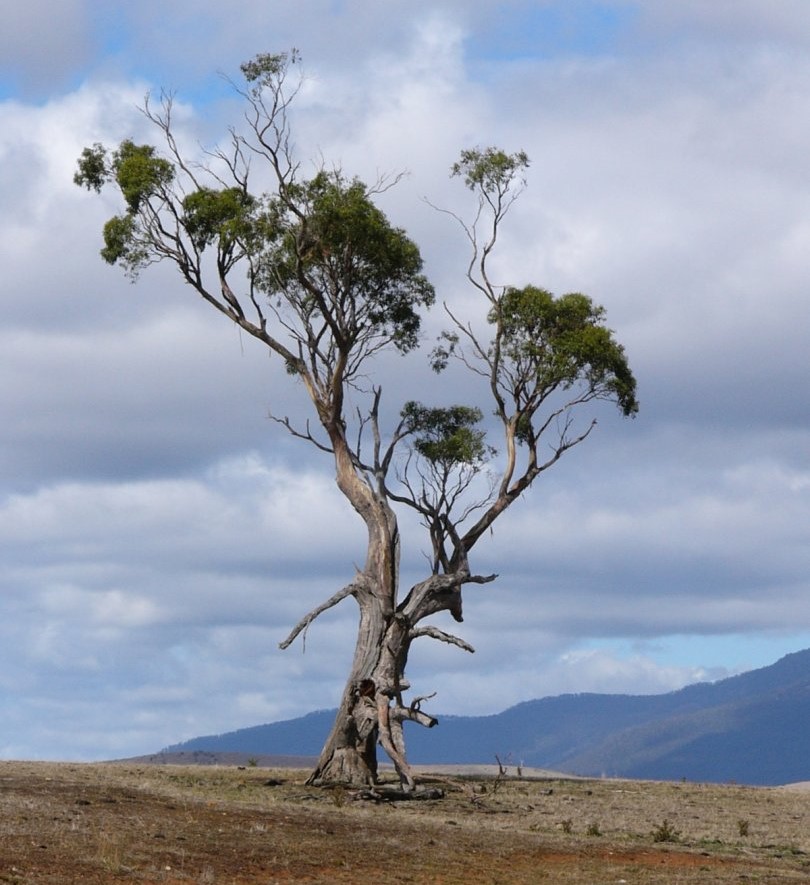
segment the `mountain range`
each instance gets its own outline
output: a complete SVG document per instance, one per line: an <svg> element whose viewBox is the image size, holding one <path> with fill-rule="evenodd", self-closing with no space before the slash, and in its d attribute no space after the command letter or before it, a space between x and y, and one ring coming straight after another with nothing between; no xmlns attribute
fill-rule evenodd
<svg viewBox="0 0 810 885"><path fill-rule="evenodd" d="M496 762L547 769L579 775L771 785L810 780L810 648L784 657L772 665L712 683L697 683L669 693L657 695L568 694L523 702L493 716L441 716L439 726L429 730L406 723L408 758L415 764L475 764ZM332 724L335 710L316 711L300 718L237 730L226 734L200 737L166 748L162 753L243 753L258 756L317 756Z"/></svg>

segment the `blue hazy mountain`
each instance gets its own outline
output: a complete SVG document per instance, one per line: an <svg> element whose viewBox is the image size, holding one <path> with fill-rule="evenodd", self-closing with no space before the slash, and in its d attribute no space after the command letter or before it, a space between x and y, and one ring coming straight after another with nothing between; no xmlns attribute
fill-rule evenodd
<svg viewBox="0 0 810 885"><path fill-rule="evenodd" d="M408 757L414 763L494 763L497 757L506 764L549 769L573 774L654 779L680 779L765 785L810 780L810 649L783 657L773 665L713 683L699 683L661 695L572 694L526 701L493 716L440 716L439 726L428 730L406 722ZM167 748L162 753L244 753L259 756L317 756L329 731L336 711L316 711L300 718L242 729L226 734L196 738Z"/></svg>

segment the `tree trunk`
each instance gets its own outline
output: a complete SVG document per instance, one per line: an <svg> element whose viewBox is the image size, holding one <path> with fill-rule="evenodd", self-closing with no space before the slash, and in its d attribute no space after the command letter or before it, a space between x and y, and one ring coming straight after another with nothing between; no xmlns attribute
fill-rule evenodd
<svg viewBox="0 0 810 885"><path fill-rule="evenodd" d="M402 686L401 679L410 639L407 621L397 614L383 614L376 598L371 594L359 597L360 622L353 664L332 729L327 739L309 783L343 783L360 786L377 782L377 743L381 745L394 764L404 788L411 789L415 784L405 757L402 718L414 718L428 725L436 724L430 717L403 711L401 699Z"/></svg>
<svg viewBox="0 0 810 885"><path fill-rule="evenodd" d="M378 737L374 674L385 632L385 623L375 597L370 594L357 594L360 611L360 621L352 667L331 732L323 748L316 768L309 779L309 783L348 783L356 785L366 785L376 782L377 776L376 746Z"/></svg>
<svg viewBox="0 0 810 885"><path fill-rule="evenodd" d="M381 745L394 764L404 789L412 790L415 784L405 756L402 722L408 718L430 728L437 721L417 710L403 707L401 694L408 686L402 681L411 639L411 627L427 612L423 609L413 618L405 603L397 607L399 576L399 537L396 517L385 496L358 474L340 428L333 425L331 436L334 448L338 486L364 521L368 530L368 546L365 566L350 587L359 607L360 619L353 663L336 718L309 783L345 783L362 787L377 781L377 743Z"/></svg>
<svg viewBox="0 0 810 885"><path fill-rule="evenodd" d="M366 786L377 779L376 743L380 739L387 750L390 743L387 711L388 701L398 689L398 671L390 678L389 654L397 652L397 636L389 636L395 615L399 574L399 538L396 516L385 498L366 477L360 476L346 441L342 422L328 420L324 409L323 424L328 430L334 451L337 485L367 526L368 535L367 557L363 571L356 576L351 589L361 611L353 663L333 727L309 783L335 782ZM392 649L386 649L387 640L393 640Z"/></svg>

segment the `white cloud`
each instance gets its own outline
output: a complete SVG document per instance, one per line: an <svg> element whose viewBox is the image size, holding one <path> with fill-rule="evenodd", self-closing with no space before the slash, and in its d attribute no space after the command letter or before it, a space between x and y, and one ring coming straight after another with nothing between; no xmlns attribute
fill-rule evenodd
<svg viewBox="0 0 810 885"><path fill-rule="evenodd" d="M0 755L96 757L146 752L180 739L333 706L351 653L355 609L349 600L314 624L306 640L283 654L275 647L298 618L345 583L364 554L362 525L338 495L326 463L267 419L267 413L300 415L301 389L258 348L221 322L166 268L152 269L134 288L98 259L100 227L117 205L74 188L76 155L87 143L147 137L147 124L136 108L149 84L180 87L177 109L184 144L210 143L239 112L215 75L256 52L301 46L309 75L295 133L305 161L336 161L367 179L407 169L409 177L381 198L387 211L419 241L441 297L466 304L464 235L420 198L467 213L466 192L446 174L460 147L491 144L529 151L530 184L500 240L496 275L506 282L535 282L557 291L584 290L604 305L639 377L642 412L634 423L604 411L594 438L555 467L474 552L473 567L502 574L497 584L465 590L465 623L451 626L478 648L475 657L428 641L414 649L411 677L417 693L438 689L437 712L490 712L525 698L561 691L655 691L723 672L710 648L733 637L806 636L810 476L805 328L810 227L807 223L810 67L800 50L808 38L804 3L622 3L617 32L588 35L555 53L508 55L517 28L530 29L536 4L510 4L504 28L495 28L492 10L457 2L388 5L309 3L306 21L290 4L245 2L239 12L197 2L189 32L189 3L159 8L149 0L112 21L99 3L65 4L41 20L43 51L64 40L50 62L4 53L41 100L7 99L0 104L0 240L4 244L0 341L0 580L6 614L0 628L0 709L11 732ZM419 358L384 362L387 410L407 396L465 398L476 395L458 374L436 381ZM702 635L701 647L682 642L682 658L649 645L636 652L616 652L616 643ZM422 542L403 521L405 580L422 577ZM23 49L32 19L18 9L0 39ZM103 39L116 48L90 60L86 48ZM253 45L266 32L274 45Z"/></svg>
<svg viewBox="0 0 810 885"><path fill-rule="evenodd" d="M642 24L654 28L661 40L671 40L673 34L685 38L689 35L696 39L724 42L742 40L759 43L772 41L777 44L805 44L810 41L810 24L807 17L805 4L800 0L777 0L766 5L758 0L716 0L710 4L695 0L685 0L676 4L661 0L647 0L647 2L635 4Z"/></svg>
<svg viewBox="0 0 810 885"><path fill-rule="evenodd" d="M4 3L2 10L3 27L0 31L0 75L10 79L17 89L36 94L56 83L63 84L79 58L86 61L92 45L86 0L64 0L56 5L44 0L31 0L25 3Z"/></svg>
<svg viewBox="0 0 810 885"><path fill-rule="evenodd" d="M351 550L362 556L362 532L346 515L328 476L270 466L253 454L216 465L199 479L65 485L7 497L0 516L4 568L0 572L9 617L0 628L5 690L22 691L31 700L30 716L41 702L52 706L51 720L72 720L77 710L64 699L77 694L95 699L83 733L69 739L63 733L60 746L68 757L126 755L135 739L144 751L197 733L253 723L253 716L277 718L296 713L301 698L295 679L318 679L319 687L307 693L315 706L328 706L340 688L341 672L334 660L348 662L347 623L327 619L313 629L303 658L300 643L285 655L276 647L295 621L336 589L335 582L352 577ZM122 722L122 731L104 736L104 720ZM28 739L46 741L43 733ZM317 558L311 556L317 538Z"/></svg>

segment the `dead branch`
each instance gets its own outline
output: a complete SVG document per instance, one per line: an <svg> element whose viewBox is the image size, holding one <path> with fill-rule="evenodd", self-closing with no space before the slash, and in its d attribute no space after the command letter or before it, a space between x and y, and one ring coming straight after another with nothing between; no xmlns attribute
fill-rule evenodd
<svg viewBox="0 0 810 885"><path fill-rule="evenodd" d="M412 629L410 632L409 637L413 639L425 636L456 646L470 653L474 653L475 649L471 645L461 638L433 626L425 626Z"/></svg>
<svg viewBox="0 0 810 885"><path fill-rule="evenodd" d="M412 705L408 707L398 705L390 708L389 713L389 718L401 722L406 720L415 722L427 728L431 728L438 724L438 719L422 712L419 708Z"/></svg>
<svg viewBox="0 0 810 885"><path fill-rule="evenodd" d="M308 613L293 629L284 641L279 644L279 648L283 650L289 647L299 634L303 631L321 614L325 611L333 607L347 597L354 594L359 587L358 582L353 582L336 593L326 601Z"/></svg>
<svg viewBox="0 0 810 885"><path fill-rule="evenodd" d="M396 770L401 782L401 787L404 792L414 792L416 784L411 769L404 755L404 746L399 746L396 737L396 730L400 731L399 737L401 738L401 729L396 729L401 723L403 717L400 712L405 709L400 707L390 708L387 698L380 693L377 697L378 729L378 741L394 764ZM395 727L392 730L392 719Z"/></svg>
<svg viewBox="0 0 810 885"><path fill-rule="evenodd" d="M305 440L311 443L320 450L329 454L334 454L334 450L314 437L310 429L310 423L308 419L306 422L306 431L301 431L294 427L288 417L276 417L272 413L268 413L268 418L276 423L281 424L293 437Z"/></svg>
<svg viewBox="0 0 810 885"><path fill-rule="evenodd" d="M420 710L422 702L431 699L435 697L437 693L435 691L430 694L422 696L418 696L412 699L409 705L411 710Z"/></svg>

